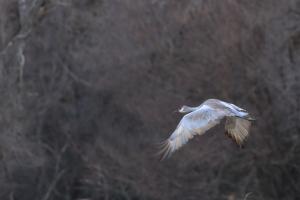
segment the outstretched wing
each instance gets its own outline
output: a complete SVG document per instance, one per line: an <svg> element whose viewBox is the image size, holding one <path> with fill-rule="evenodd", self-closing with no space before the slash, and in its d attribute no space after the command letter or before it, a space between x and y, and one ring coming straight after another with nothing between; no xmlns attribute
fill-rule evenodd
<svg viewBox="0 0 300 200"><path fill-rule="evenodd" d="M221 119L227 114L223 111L214 109L207 105L203 105L197 110L185 115L181 120L177 127L170 137L163 143L163 147L160 153L163 154L162 159L171 155L175 151L181 147L185 144L196 135L200 135L205 133L209 129L213 127L221 121Z"/></svg>
<svg viewBox="0 0 300 200"><path fill-rule="evenodd" d="M240 147L249 134L249 130L251 125L251 122L248 120L240 118L232 117L227 117L225 125L225 129L230 138L232 138Z"/></svg>

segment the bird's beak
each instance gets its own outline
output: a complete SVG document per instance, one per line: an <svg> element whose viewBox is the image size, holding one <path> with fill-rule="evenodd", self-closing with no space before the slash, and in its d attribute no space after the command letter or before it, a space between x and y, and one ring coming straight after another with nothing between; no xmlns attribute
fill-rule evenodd
<svg viewBox="0 0 300 200"><path fill-rule="evenodd" d="M178 110L174 110L173 113L178 113L179 111Z"/></svg>

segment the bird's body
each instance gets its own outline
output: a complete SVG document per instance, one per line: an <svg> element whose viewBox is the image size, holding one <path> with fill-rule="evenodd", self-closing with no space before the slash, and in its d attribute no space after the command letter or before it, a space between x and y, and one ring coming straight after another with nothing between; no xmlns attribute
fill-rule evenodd
<svg viewBox="0 0 300 200"><path fill-rule="evenodd" d="M186 144L188 140L192 138L196 135L202 135L209 129L220 123L221 120L226 117L226 122L225 126L226 132L231 138L233 138L240 146L247 136L253 118L250 117L247 111L233 104L225 102L220 100L214 99L209 99L202 103L199 107L194 107L184 106L178 111L182 113L186 113L183 117L179 123L177 127L170 137L164 142L164 147L162 151L163 155L163 158L168 156L185 144Z"/></svg>

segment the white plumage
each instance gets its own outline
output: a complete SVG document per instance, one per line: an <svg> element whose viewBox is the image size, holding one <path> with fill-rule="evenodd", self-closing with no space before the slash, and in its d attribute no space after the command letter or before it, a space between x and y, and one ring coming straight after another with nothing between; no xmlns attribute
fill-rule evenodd
<svg viewBox="0 0 300 200"><path fill-rule="evenodd" d="M187 113L183 117L175 130L167 140L163 144L163 148L161 152L163 154L163 158L170 156L174 152L185 144L196 135L202 135L209 129L220 123L221 120L226 117L226 121L225 126L226 134L231 138L239 145L241 145L248 135L251 123L254 119L250 117L249 113L245 110L233 104L225 102L220 100L214 99L210 99L199 105L201 106L195 107L184 106L178 111L182 113Z"/></svg>

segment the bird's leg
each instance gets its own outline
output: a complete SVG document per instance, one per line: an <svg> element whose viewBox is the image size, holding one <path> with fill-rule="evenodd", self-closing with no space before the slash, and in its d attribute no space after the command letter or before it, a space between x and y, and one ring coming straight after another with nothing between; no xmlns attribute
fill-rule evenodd
<svg viewBox="0 0 300 200"><path fill-rule="evenodd" d="M246 119L244 120L252 121L256 121L256 119L249 116L243 116L245 117L238 116L234 116L237 118Z"/></svg>

